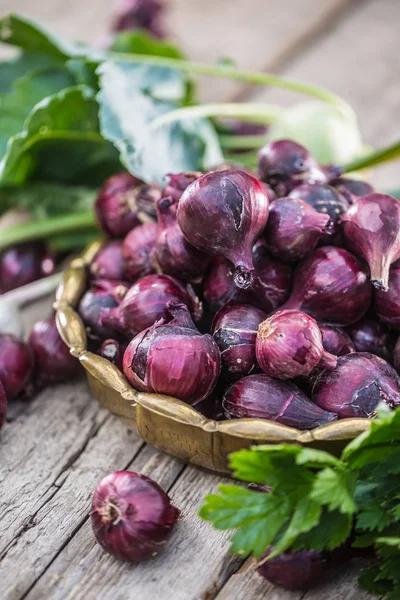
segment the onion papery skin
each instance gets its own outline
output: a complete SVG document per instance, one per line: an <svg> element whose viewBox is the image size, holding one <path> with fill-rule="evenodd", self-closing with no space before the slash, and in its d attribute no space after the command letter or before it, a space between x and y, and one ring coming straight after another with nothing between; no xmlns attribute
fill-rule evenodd
<svg viewBox="0 0 400 600"><path fill-rule="evenodd" d="M322 342L322 336L317 323L314 319L305 313L297 310L283 310L277 312L259 325L256 342L256 354L258 363L263 371L271 377L283 379L291 379L296 377L309 375L315 367L334 369L337 363L337 357L325 351Z"/></svg>
<svg viewBox="0 0 400 600"><path fill-rule="evenodd" d="M392 366L381 358L369 353L355 353L339 357L336 369L322 372L315 379L312 392L312 399L317 405L326 410L337 413L339 418L358 417L371 418L375 416L376 408L380 402L384 402L391 408L395 408L400 405L400 379Z"/></svg>
<svg viewBox="0 0 400 600"><path fill-rule="evenodd" d="M286 196L297 186L305 182L316 182L325 183L327 179L326 175L313 156L309 153L307 149L291 140L280 140L269 143L260 150L259 155L258 169L261 180L270 185L279 198Z"/></svg>
<svg viewBox="0 0 400 600"><path fill-rule="evenodd" d="M138 280L129 290L118 307L109 311L103 311L100 320L101 324L128 335L134 335L150 327L159 320L168 316L166 309L168 302L182 302L187 306L196 321L202 317L202 306L190 285L185 286L176 279L167 275L159 274L145 276Z"/></svg>
<svg viewBox="0 0 400 600"><path fill-rule="evenodd" d="M80 365L78 360L71 355L68 348L62 340L58 332L54 317L50 318L51 319L38 321L33 328L29 338L29 345L33 353L35 362L35 379L40 385L62 382L70 380L76 376L80 370Z"/></svg>
<svg viewBox="0 0 400 600"><path fill-rule="evenodd" d="M269 200L260 182L246 172L235 170L226 170L207 173L192 183L185 191L180 199L177 212L179 225L186 239L199 250L210 255L222 255L233 263L235 268L234 281L239 288L246 289L252 285L254 265L253 266L252 247L262 232L268 219L269 209Z"/></svg>
<svg viewBox="0 0 400 600"><path fill-rule="evenodd" d="M323 346L326 351L337 356L345 355L356 351L353 343L348 333L343 328L327 324L319 324L319 328L321 332Z"/></svg>
<svg viewBox="0 0 400 600"><path fill-rule="evenodd" d="M183 193L189 185L202 176L202 172L196 172L185 172L174 174L171 173L167 174L168 182L164 188L162 192L162 197L172 197L176 204L178 203Z"/></svg>
<svg viewBox="0 0 400 600"><path fill-rule="evenodd" d="M184 304L170 302L165 311L174 318L168 323L159 322L139 334L130 342L124 355L123 364L124 374L133 386L141 391L158 393L172 396L191 404L201 401L211 393L217 382L221 367L221 361L219 349L213 338L208 334L203 335L195 328L187 308Z"/></svg>
<svg viewBox="0 0 400 600"><path fill-rule="evenodd" d="M55 258L44 243L40 242L28 242L9 247L0 253L0 294L4 293L50 275L55 271Z"/></svg>
<svg viewBox="0 0 400 600"><path fill-rule="evenodd" d="M378 289L374 290L375 302L375 308L376 314L380 320L396 330L400 332L400 261L391 266L389 276L389 288L387 292Z"/></svg>
<svg viewBox="0 0 400 600"><path fill-rule="evenodd" d="M98 352L100 356L101 356L112 363L119 368L122 372L122 367L123 355L126 349L126 344L123 344L118 341L114 339L108 339L103 341Z"/></svg>
<svg viewBox="0 0 400 600"><path fill-rule="evenodd" d="M237 289L233 281L234 267L225 257L218 256L212 258L208 269L203 280L203 295L209 310L213 313L217 312L223 305L231 299Z"/></svg>
<svg viewBox="0 0 400 600"><path fill-rule="evenodd" d="M8 401L12 400L19 395L30 381L33 373L34 363L34 357L28 345L14 336L6 334L0 334L0 381L2 382Z"/></svg>
<svg viewBox="0 0 400 600"><path fill-rule="evenodd" d="M271 203L269 216L264 235L268 251L274 256L288 262L295 262L310 254L317 245L323 234L329 232L330 219L328 215L319 213L303 201L290 198L280 198Z"/></svg>
<svg viewBox="0 0 400 600"><path fill-rule="evenodd" d="M124 273L122 247L122 242L119 240L112 240L103 246L97 253L90 265L90 274L93 279L124 280Z"/></svg>
<svg viewBox="0 0 400 600"><path fill-rule="evenodd" d="M364 181L360 180L352 179L344 177L339 177L330 181L330 185L334 187L341 195L345 197L349 204L352 204L357 201L358 198L368 195L374 192L374 188L368 183Z"/></svg>
<svg viewBox="0 0 400 600"><path fill-rule="evenodd" d="M144 475L129 471L117 471L106 476L97 487L93 496L91 510L91 522L96 539L105 551L120 560L137 562L145 560L155 555L164 548L179 517L179 510L172 505L168 496L154 481Z"/></svg>
<svg viewBox="0 0 400 600"><path fill-rule="evenodd" d="M5 423L6 419L7 407L8 403L7 402L7 398L5 390L1 380L0 381L0 429L2 428Z"/></svg>
<svg viewBox="0 0 400 600"><path fill-rule="evenodd" d="M358 199L342 217L343 228L346 244L355 254L367 262L370 270L370 277L373 284L376 288L385 291L389 290L389 272L391 264L400 258L400 201L390 195L373 193Z"/></svg>
<svg viewBox="0 0 400 600"><path fill-rule="evenodd" d="M316 249L311 255L300 262L294 274L292 291L290 297L280 309L286 309L293 308L306 312L318 321L340 325L348 325L361 319L369 308L371 296L371 286L366 272L356 258L346 250L330 246L325 246Z"/></svg>
<svg viewBox="0 0 400 600"><path fill-rule="evenodd" d="M221 308L215 316L212 327L212 334L221 352L222 372L223 377L229 381L235 380L248 375L256 369L257 365L255 346L258 327L266 318L266 314L262 311L250 305L241 305L231 306L228 304Z"/></svg>
<svg viewBox="0 0 400 600"><path fill-rule="evenodd" d="M177 221L177 201L170 197L164 197L157 202L158 227L158 232L154 255L156 263L164 274L175 276L185 281L200 281L206 269L210 259L208 255L198 250L187 241L183 234Z"/></svg>
<svg viewBox="0 0 400 600"><path fill-rule="evenodd" d="M101 324L100 319L101 315L106 311L116 308L130 287L124 282L120 282L104 280L97 280L82 297L78 306L78 311L86 327L89 336L96 339L101 338L108 338L112 337L114 333L114 329Z"/></svg>
<svg viewBox="0 0 400 600"><path fill-rule="evenodd" d="M376 319L367 319L365 318L349 327L347 330L354 344L355 352L368 352L377 355L391 363L393 359L393 353L394 343L392 335L386 325Z"/></svg>
<svg viewBox="0 0 400 600"><path fill-rule="evenodd" d="M263 418L302 430L309 430L337 419L337 415L321 409L317 406L298 388L292 382L273 379L266 374L256 375L258 374L245 377L232 384L225 393L222 404L225 416L229 419L242 418Z"/></svg>
<svg viewBox="0 0 400 600"><path fill-rule="evenodd" d="M122 249L122 255L124 276L128 281L133 282L144 276L155 272L155 267L153 263L153 254L155 245L157 238L157 223L149 222L134 228L124 239Z"/></svg>
<svg viewBox="0 0 400 600"><path fill-rule="evenodd" d="M297 187L290 193L289 197L293 199L300 200L304 202L318 212L329 216L332 223L336 224L344 213L349 209L349 204L345 197L340 194L334 187L326 184L313 184L305 183Z"/></svg>

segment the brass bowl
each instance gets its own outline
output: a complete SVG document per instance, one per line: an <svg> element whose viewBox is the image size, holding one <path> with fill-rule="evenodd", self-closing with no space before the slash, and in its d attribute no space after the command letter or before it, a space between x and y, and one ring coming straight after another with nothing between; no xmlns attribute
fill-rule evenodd
<svg viewBox="0 0 400 600"><path fill-rule="evenodd" d="M185 462L189 462L222 473L228 473L228 455L237 450L261 443L298 443L327 450L337 454L349 440L369 428L368 419L345 419L327 424L310 431L302 431L270 421L253 418L220 421L208 420L194 409L178 399L156 394L140 392L132 388L118 368L105 359L88 351L85 327L75 308L86 288L87 268L102 244L100 241L93 243L81 257L72 261L69 269L65 271L56 293L55 305L57 326L63 340L70 349L72 355L79 359L85 370L91 391L103 407L115 415L129 428L137 431L145 441Z"/></svg>

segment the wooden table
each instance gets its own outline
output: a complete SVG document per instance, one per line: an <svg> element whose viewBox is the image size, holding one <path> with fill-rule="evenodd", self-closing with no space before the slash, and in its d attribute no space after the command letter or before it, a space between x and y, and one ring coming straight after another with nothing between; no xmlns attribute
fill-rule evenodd
<svg viewBox="0 0 400 600"><path fill-rule="evenodd" d="M11 404L8 422L1 433L0 448L0 599L5 600L81 599L90 600L257 600L365 600L371 597L356 586L357 565L350 565L330 585L305 593L289 593L270 585L251 570L249 563L228 555L228 535L215 531L197 518L197 511L205 494L215 489L222 478L185 465L145 444L102 409L90 395L85 380L47 389L30 402ZM399 38L400 0L171 0L168 21L169 29L194 60L215 61L220 57L232 57L240 67L269 70L323 85L342 95L357 111L365 140L376 145L400 138L400 43ZM157 480L182 511L183 517L166 551L147 563L137 565L121 563L106 555L94 541L88 517L91 494L103 475L118 469L137 470ZM22 12L45 22L60 34L93 41L105 33L111 10L111 0L82 1L78 0L0 0L1 11ZM202 81L202 96L206 99L249 99L288 102L298 98L272 90L244 87L238 83L209 79ZM375 176L375 183L386 189L400 184L398 164L381 169ZM24 316L28 327L40 316L50 313L51 299L29 307Z"/></svg>

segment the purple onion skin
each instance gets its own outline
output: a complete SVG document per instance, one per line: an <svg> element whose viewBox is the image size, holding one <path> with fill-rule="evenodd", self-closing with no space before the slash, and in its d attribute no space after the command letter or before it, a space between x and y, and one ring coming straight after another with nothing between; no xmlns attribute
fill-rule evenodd
<svg viewBox="0 0 400 600"><path fill-rule="evenodd" d="M195 328L186 305L170 302L165 310L172 318L169 323L159 322L137 335L129 344L123 358L123 372L134 388L147 392L152 392L172 396L191 404L201 401L211 393L217 382L221 367L220 353L217 345L212 337L208 334L203 335Z"/></svg>
<svg viewBox="0 0 400 600"><path fill-rule="evenodd" d="M259 325L256 342L256 355L258 363L263 371L271 377L282 379L291 379L297 377L309 375L315 367L334 369L337 363L337 357L325 351L322 342L322 336L317 323L314 319L305 313L297 310L283 310L275 313Z"/></svg>
<svg viewBox="0 0 400 600"><path fill-rule="evenodd" d="M369 267L371 281L376 288L385 291L389 290L389 272L391 264L400 258L400 201L390 195L373 193L358 199L342 217L344 237L348 246L357 256L366 261Z"/></svg>
<svg viewBox="0 0 400 600"><path fill-rule="evenodd" d="M185 303L196 321L202 317L202 306L190 285L184 286L175 278L161 274L155 274L146 276L138 280L129 290L118 307L102 313L100 320L100 324L110 328L115 331L119 331L127 335L134 335L150 327L159 320L168 316L166 309L167 303L171 301Z"/></svg>
<svg viewBox="0 0 400 600"><path fill-rule="evenodd" d="M5 423L6 419L7 407L8 403L7 402L7 398L5 390L1 380L0 381L0 429L2 428Z"/></svg>
<svg viewBox="0 0 400 600"><path fill-rule="evenodd" d="M149 31L154 36L160 38L166 37L161 19L163 10L163 3L158 0L122 0L112 28L114 32L129 31L131 30L142 29Z"/></svg>
<svg viewBox="0 0 400 600"><path fill-rule="evenodd" d="M400 373L400 338L398 338L398 339L395 346L393 356L393 360L394 366L397 372Z"/></svg>
<svg viewBox="0 0 400 600"><path fill-rule="evenodd" d="M179 517L179 510L172 505L168 496L154 481L144 475L129 471L117 471L106 476L97 487L92 498L91 514L91 522L96 539L105 551L120 560L129 561L143 561L153 556L163 549Z"/></svg>
<svg viewBox="0 0 400 600"><path fill-rule="evenodd" d="M290 140L280 140L269 143L260 150L258 167L260 179L269 184L279 197L287 196L295 187L307 181L311 183L326 183L327 178L323 170L306 148Z"/></svg>
<svg viewBox="0 0 400 600"><path fill-rule="evenodd" d="M122 249L123 267L125 278L129 281L133 282L142 277L151 273L155 272L153 261L153 254L155 245L157 238L157 223L149 222L134 228L124 239Z"/></svg>
<svg viewBox="0 0 400 600"><path fill-rule="evenodd" d="M258 327L266 318L266 314L257 308L250 305L242 305L230 306L229 304L222 307L215 316L212 327L212 334L221 352L222 374L226 380L232 381L250 374L257 366L255 347Z"/></svg>
<svg viewBox="0 0 400 600"><path fill-rule="evenodd" d="M360 353L356 352L345 356L338 357L338 363L336 369L329 371L323 371L317 375L313 386L312 399L319 407L337 414L341 418L361 417L368 418L374 417L377 405L383 401L391 408L395 408L400 405L400 379L393 367L381 358L369 353Z"/></svg>
<svg viewBox="0 0 400 600"><path fill-rule="evenodd" d="M354 180L349 178L343 177L339 177L330 181L330 185L332 185L341 195L345 197L349 204L353 204L358 198L373 193L374 189L371 185L364 181L358 180Z"/></svg>
<svg viewBox="0 0 400 600"><path fill-rule="evenodd" d="M377 289L374 291L375 301L375 311L378 318L391 327L400 332L400 261L391 266L389 276L389 290L386 292Z"/></svg>
<svg viewBox="0 0 400 600"><path fill-rule="evenodd" d="M8 401L12 400L18 396L29 382L33 374L34 362L34 357L28 345L14 336L6 334L0 334L0 381L2 382Z"/></svg>
<svg viewBox="0 0 400 600"><path fill-rule="evenodd" d="M341 547L332 551L303 551L282 553L278 557L265 561L257 570L259 574L273 584L288 590L305 590L320 584L336 574L342 565L346 563L350 557L350 552L345 548ZM271 553L271 549L263 556L266 557Z"/></svg>
<svg viewBox="0 0 400 600"><path fill-rule="evenodd" d="M318 243L324 233L328 233L331 222L328 215L319 213L303 201L292 198L280 198L271 203L269 216L264 235L268 251L274 256L288 262L296 262L311 253Z"/></svg>
<svg viewBox="0 0 400 600"><path fill-rule="evenodd" d="M333 223L337 223L343 214L349 208L349 204L345 197L340 194L334 187L326 184L313 184L305 183L298 186L290 193L289 197L294 199L303 201L315 210L320 213L328 215Z"/></svg>
<svg viewBox="0 0 400 600"><path fill-rule="evenodd" d="M225 393L222 404L225 415L228 419L243 418L262 418L302 430L309 430L337 419L337 415L323 410L317 406L301 391L293 383L274 379L264 374L247 376L232 384Z"/></svg>
<svg viewBox="0 0 400 600"><path fill-rule="evenodd" d="M105 326L100 323L100 317L103 312L117 307L128 290L128 286L123 282L119 282L103 280L97 280L87 292L82 297L78 306L78 311L87 329L89 336L95 338L109 338L113 336L114 332L113 328Z"/></svg>
<svg viewBox="0 0 400 600"><path fill-rule="evenodd" d="M203 275L211 257L198 250L185 239L177 221L177 202L171 197L164 197L157 202L158 230L157 240L155 245L154 254L155 260L163 273L172 276L178 277L182 280L192 282L199 281Z"/></svg>
<svg viewBox="0 0 400 600"><path fill-rule="evenodd" d="M183 193L189 185L202 176L202 172L183 172L181 173L173 174L171 173L167 174L168 182L164 188L162 192L162 197L171 197L175 201L177 205Z"/></svg>
<svg viewBox="0 0 400 600"><path fill-rule="evenodd" d="M124 280L124 273L122 247L122 242L119 240L112 240L105 244L97 253L90 266L90 274L93 279Z"/></svg>
<svg viewBox="0 0 400 600"><path fill-rule="evenodd" d="M350 326L347 330L353 342L356 352L368 352L376 355L384 359L389 362L392 362L393 348L393 342L391 334L388 328L382 323L376 319L364 319Z"/></svg>
<svg viewBox="0 0 400 600"><path fill-rule="evenodd" d="M98 352L98 354L115 365L122 371L122 367L123 355L126 349L126 345L122 344L118 341L114 339L108 339L103 341Z"/></svg>
<svg viewBox="0 0 400 600"><path fill-rule="evenodd" d="M0 294L4 293L52 274L55 269L55 259L46 246L46 245L40 242L29 242L9 247L0 254Z"/></svg>
<svg viewBox="0 0 400 600"><path fill-rule="evenodd" d="M136 187L140 186L144 182L127 172L122 172L107 179L99 191L94 208L98 223L101 229L107 234L113 237L120 238L124 237L128 232L140 223L136 211L130 209L129 204L129 196Z"/></svg>
<svg viewBox="0 0 400 600"><path fill-rule="evenodd" d="M223 257L218 256L212 258L207 272L203 280L203 295L208 307L211 312L215 313L227 302L231 299L235 292L236 287L233 280L234 267L228 260Z"/></svg>
<svg viewBox="0 0 400 600"><path fill-rule="evenodd" d="M322 336L322 343L325 350L331 354L338 356L345 355L356 351L353 343L350 337L346 331L340 327L327 324L319 324L319 328Z"/></svg>
<svg viewBox="0 0 400 600"><path fill-rule="evenodd" d="M187 188L180 199L177 212L179 225L186 239L199 250L211 255L222 255L235 265L234 281L238 288L246 289L252 285L254 267L252 252L253 245L264 229L269 213L269 200L260 182L247 173L238 170L213 171L199 178Z"/></svg>
<svg viewBox="0 0 400 600"><path fill-rule="evenodd" d="M35 362L35 379L42 385L62 382L70 380L76 376L80 371L80 364L78 360L71 355L68 348L59 335L54 317L37 322L33 328L29 338L29 345L33 353Z"/></svg>
<svg viewBox="0 0 400 600"><path fill-rule="evenodd" d="M369 308L371 295L371 286L366 272L355 257L346 250L330 246L325 246L316 249L311 255L299 263L294 275L291 296L280 309L297 309L305 312L318 321L339 325L348 325L361 319Z"/></svg>

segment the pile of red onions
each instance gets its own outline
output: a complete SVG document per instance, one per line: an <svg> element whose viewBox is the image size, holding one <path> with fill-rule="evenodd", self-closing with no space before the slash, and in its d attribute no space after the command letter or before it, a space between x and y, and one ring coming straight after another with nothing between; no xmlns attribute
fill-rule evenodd
<svg viewBox="0 0 400 600"><path fill-rule="evenodd" d="M375 193L370 184L342 177L339 167L320 165L304 147L287 139L267 144L259 153L259 176L233 168L204 173L167 173L165 186L148 185L125 172L112 177L101 187L95 208L99 224L112 237L97 254L90 269L90 286L78 307L96 351L118 366L136 389L180 398L211 418L261 417L306 430L346 416L373 417L379 399L394 408L400 400L396 370L400 363L400 344L395 353L396 330L400 330L400 203L393 197Z"/></svg>

